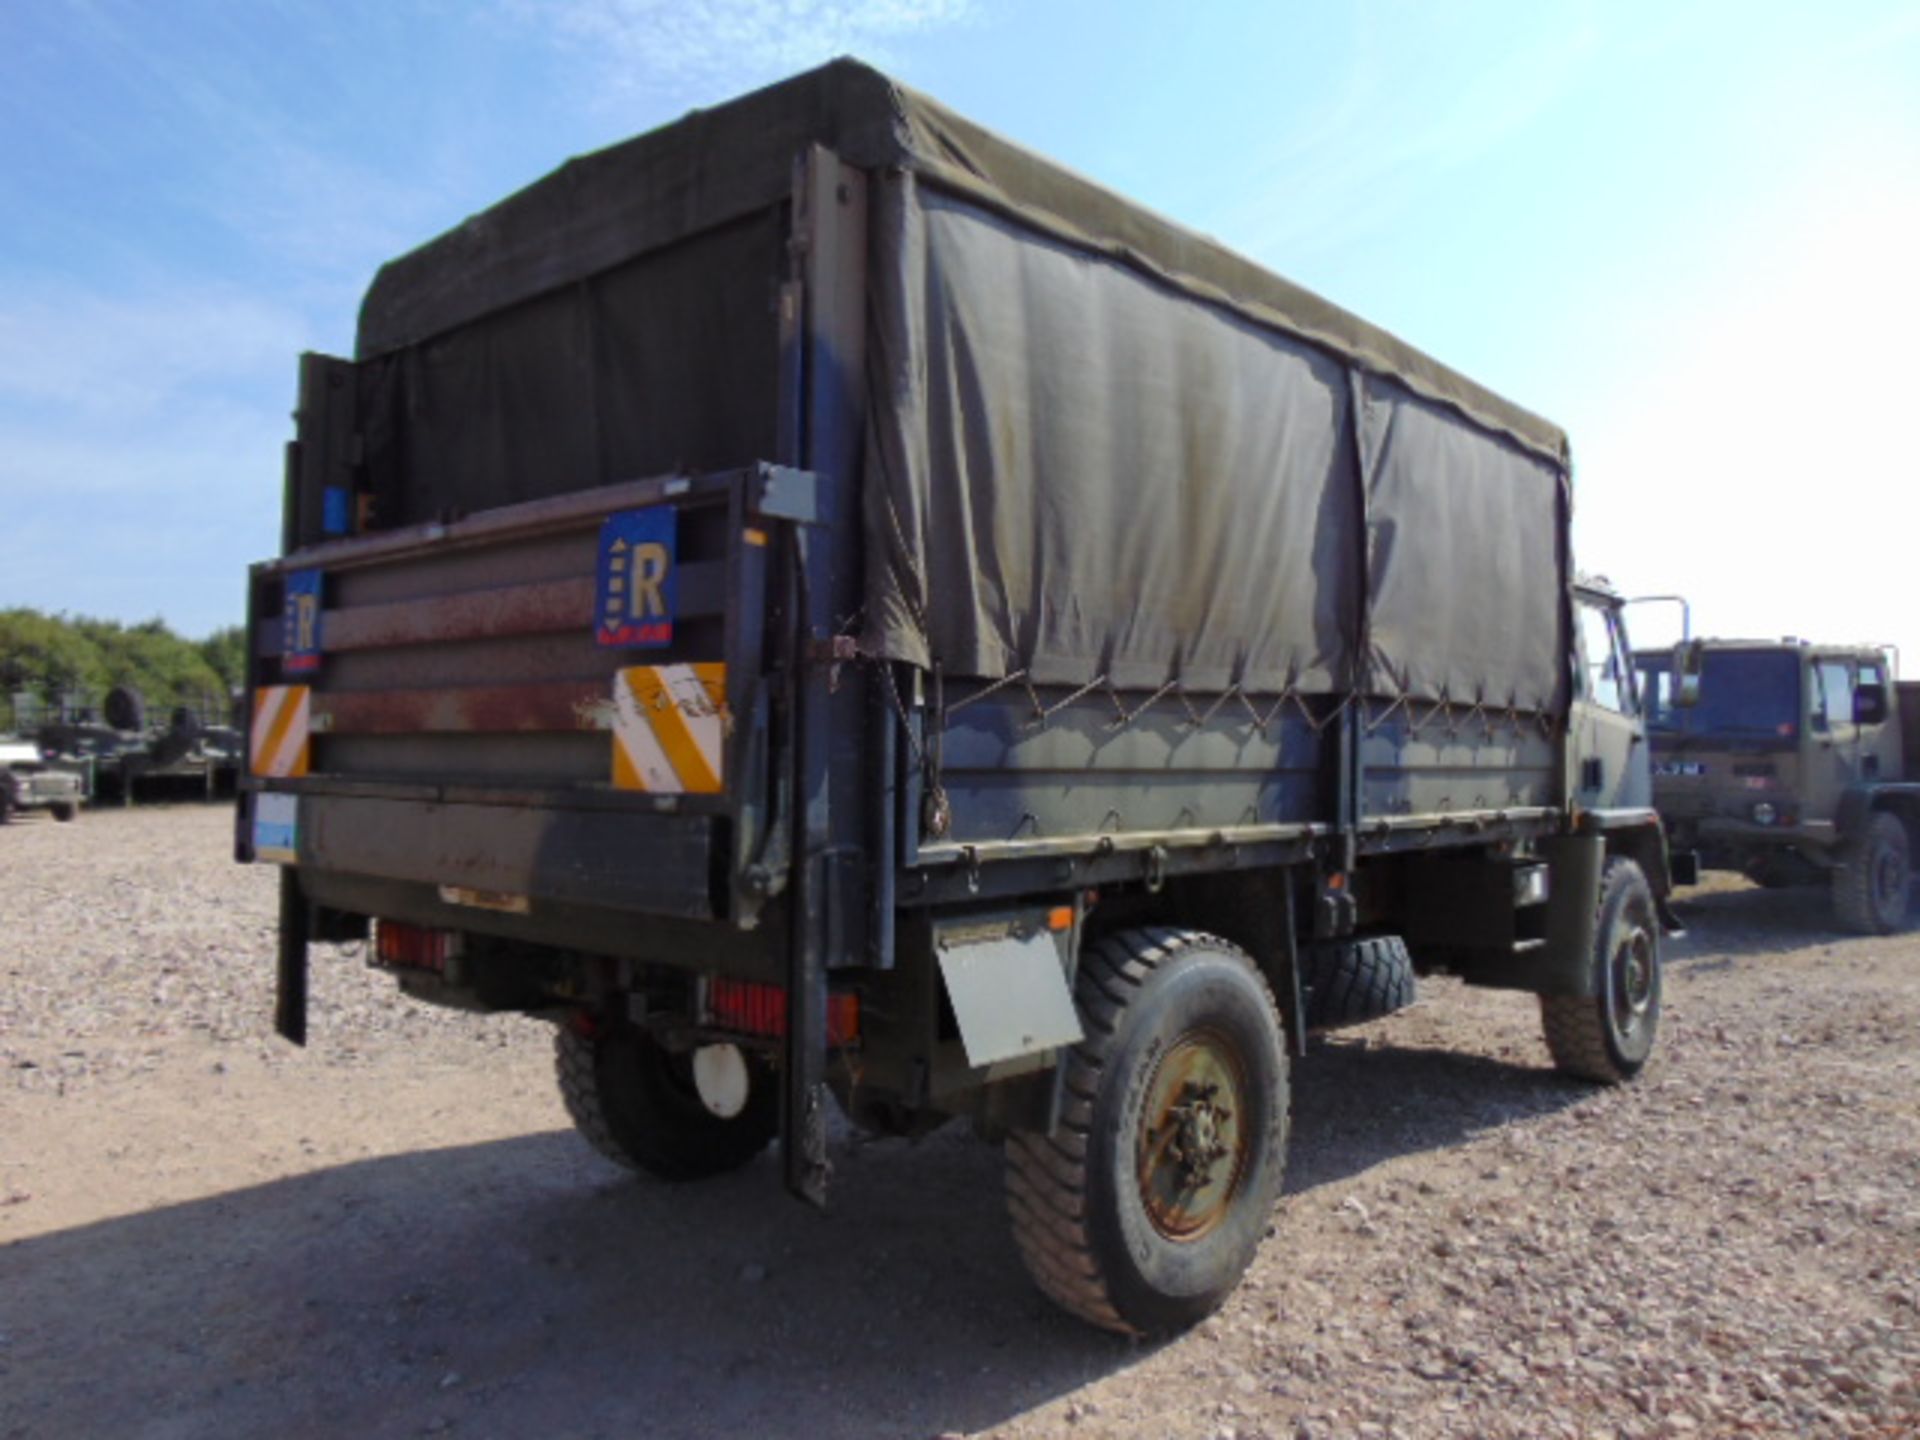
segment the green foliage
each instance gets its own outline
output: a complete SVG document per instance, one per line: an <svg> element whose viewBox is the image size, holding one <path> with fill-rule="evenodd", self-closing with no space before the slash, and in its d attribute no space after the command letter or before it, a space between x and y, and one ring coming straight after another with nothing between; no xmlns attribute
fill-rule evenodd
<svg viewBox="0 0 1920 1440"><path fill-rule="evenodd" d="M229 691L243 679L245 644L242 627L229 627L197 642L180 638L158 619L127 626L119 622L82 617L48 616L28 608L0 610L0 729L14 728L13 695L23 691L56 709L67 697L78 694L86 705L97 706L107 688L130 684L142 693L151 719L162 724L176 706L191 707L212 723L224 719Z"/></svg>
<svg viewBox="0 0 1920 1440"><path fill-rule="evenodd" d="M196 647L202 658L230 690L239 688L244 684L247 649L244 627L235 624L216 631L205 639L196 643Z"/></svg>

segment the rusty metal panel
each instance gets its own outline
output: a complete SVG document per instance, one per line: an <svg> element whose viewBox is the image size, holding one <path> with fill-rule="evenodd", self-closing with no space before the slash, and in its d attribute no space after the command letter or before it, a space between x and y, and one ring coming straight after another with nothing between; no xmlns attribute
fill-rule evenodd
<svg viewBox="0 0 1920 1440"><path fill-rule="evenodd" d="M326 615L322 631L327 652L545 632L591 626L594 610L594 580L590 574L569 579L522 585L506 585L428 599L333 610Z"/></svg>
<svg viewBox="0 0 1920 1440"><path fill-rule="evenodd" d="M604 651L595 646L584 626L573 632L552 632L471 642L413 645L332 653L326 656L326 688L336 693L449 687L484 681L501 686L604 679L606 693L611 694L611 671Z"/></svg>
<svg viewBox="0 0 1920 1440"><path fill-rule="evenodd" d="M597 681L509 686L472 685L423 689L317 694L311 698L312 726L316 733L409 734L427 732L540 732L605 729L612 701L608 684Z"/></svg>
<svg viewBox="0 0 1920 1440"><path fill-rule="evenodd" d="M482 587L389 602L328 609L321 628L326 654L383 647L573 631L590 632L594 616L593 555L584 546L578 564L586 573L559 580ZM684 620L719 611L724 604L725 566L718 562L694 562L678 567L679 617ZM511 556L494 557L493 576L510 571Z"/></svg>

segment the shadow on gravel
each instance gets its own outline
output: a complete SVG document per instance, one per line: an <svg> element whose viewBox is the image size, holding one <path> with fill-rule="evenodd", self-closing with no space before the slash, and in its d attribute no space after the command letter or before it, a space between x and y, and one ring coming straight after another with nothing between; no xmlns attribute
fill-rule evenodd
<svg viewBox="0 0 1920 1440"><path fill-rule="evenodd" d="M782 1198L771 1154L736 1175L688 1189L631 1182L590 1156L570 1132L362 1162L0 1248L0 1438L98 1435L531 1435L543 1440L597 1436L871 1436L985 1428L1129 1362L1133 1349L1057 1315L1028 1285L1002 1224L996 1154L941 1136L908 1155L904 1145L841 1146L835 1208L823 1215Z"/></svg>
<svg viewBox="0 0 1920 1440"><path fill-rule="evenodd" d="M0 1437L299 1435L763 1436L925 1435L988 1428L1135 1362L1148 1352L1059 1316L1028 1284L1003 1225L997 1153L955 1129L917 1145L840 1143L834 1209L822 1215L783 1198L771 1154L739 1174L685 1189L619 1178L565 1131L352 1164L0 1247ZM1309 1192L1389 1157L1446 1147L1479 1130L1575 1104L1586 1092L1541 1070L1441 1052L1343 1041L1322 1044L1298 1070L1290 1194Z"/></svg>
<svg viewBox="0 0 1920 1440"><path fill-rule="evenodd" d="M1705 961L1797 951L1811 945L1842 943L1858 939L1838 925L1826 887L1811 886L1770 889L1749 886L1676 891L1675 910L1688 932L1684 940L1669 943L1666 959L1670 965L1690 966Z"/></svg>
<svg viewBox="0 0 1920 1440"><path fill-rule="evenodd" d="M1592 1097L1595 1088L1559 1076L1542 1064L1535 1066L1512 1064L1478 1055L1357 1040L1324 1040L1295 1068L1294 1126L1286 1189L1292 1195L1335 1183L1393 1158L1451 1147L1491 1128L1548 1115Z"/></svg>

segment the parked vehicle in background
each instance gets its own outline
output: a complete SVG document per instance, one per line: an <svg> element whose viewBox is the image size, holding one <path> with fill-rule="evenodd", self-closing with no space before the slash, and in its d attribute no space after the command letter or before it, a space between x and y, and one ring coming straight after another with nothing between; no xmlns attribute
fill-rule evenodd
<svg viewBox="0 0 1920 1440"><path fill-rule="evenodd" d="M84 792L83 778L72 771L47 763L37 745L30 741L0 738L0 823L6 823L18 812L34 808L45 808L59 821L71 821L77 817Z"/></svg>
<svg viewBox="0 0 1920 1440"><path fill-rule="evenodd" d="M1688 640L1672 651L1643 651L1635 658L1647 703L1654 755L1654 797L1675 849L1694 852L1705 868L1739 871L1763 886L1828 883L1838 920L1860 933L1888 933L1908 923L1914 847L1920 831L1920 685L1895 681L1891 651L1873 645L1824 645L1802 640Z"/></svg>
<svg viewBox="0 0 1920 1440"><path fill-rule="evenodd" d="M96 719L93 711L42 721L35 736L43 752L86 775L88 798L96 805L113 802L129 807L137 800L195 797L209 800L233 793L244 746L238 727L224 722L235 717L222 712L211 724L193 706L174 706L164 725L153 723L139 690L123 684L107 690Z"/></svg>
<svg viewBox="0 0 1920 1440"><path fill-rule="evenodd" d="M236 851L282 865L278 1029L304 1043L310 941L361 939L418 999L555 1020L559 1085L582 1133L618 1162L675 1180L744 1165L779 1135L788 1188L824 1200L828 1095L868 1131L913 1136L960 1116L1006 1147L1008 1209L1028 1268L1047 1295L1098 1326L1151 1334L1193 1323L1230 1292L1267 1229L1284 1168L1290 1059L1305 1049L1304 969L1328 977L1315 1023L1342 1024L1376 1002L1331 945L1537 994L1548 1051L1562 1070L1608 1084L1635 1076L1653 1049L1660 1004L1658 905L1670 886L1617 596L1572 574L1565 434L1369 325L856 64L842 62L580 160L380 271L362 309L356 358L304 357L282 557L252 571L249 749Z"/></svg>

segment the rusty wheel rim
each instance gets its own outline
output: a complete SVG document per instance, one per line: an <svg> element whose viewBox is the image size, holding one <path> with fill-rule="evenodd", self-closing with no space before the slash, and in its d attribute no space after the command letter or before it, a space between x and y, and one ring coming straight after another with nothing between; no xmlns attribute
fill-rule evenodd
<svg viewBox="0 0 1920 1440"><path fill-rule="evenodd" d="M1181 1037L1158 1061L1148 1088L1137 1139L1138 1187L1145 1214L1159 1234L1176 1241L1196 1241L1218 1225L1241 1186L1247 1159L1244 1068L1236 1048L1218 1031L1199 1030Z"/></svg>

